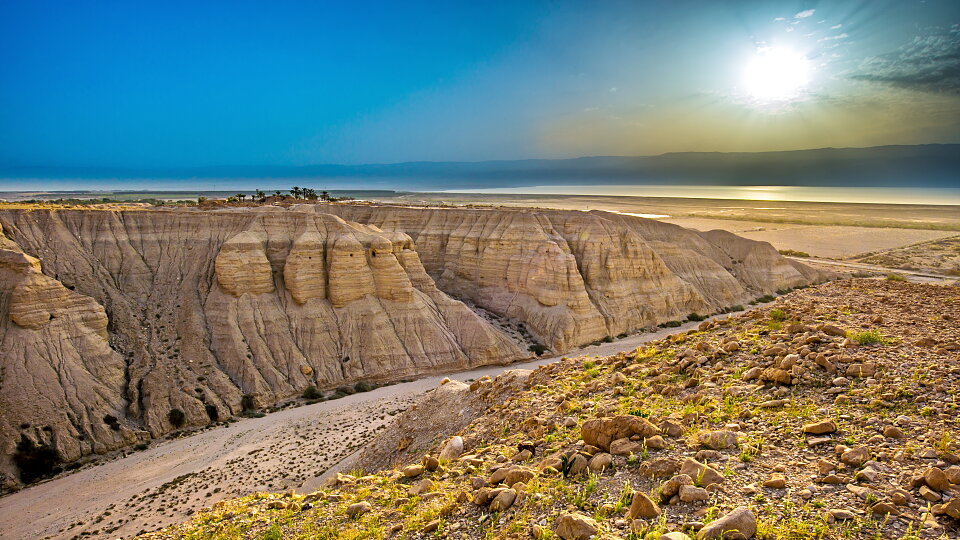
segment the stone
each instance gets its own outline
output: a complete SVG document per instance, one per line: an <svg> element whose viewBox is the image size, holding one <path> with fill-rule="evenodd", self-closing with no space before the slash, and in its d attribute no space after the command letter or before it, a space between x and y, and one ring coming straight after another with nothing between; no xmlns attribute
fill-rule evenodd
<svg viewBox="0 0 960 540"><path fill-rule="evenodd" d="M437 470L440 466L440 462L436 457L432 456L424 456L421 462L425 469L426 470L432 472Z"/></svg>
<svg viewBox="0 0 960 540"><path fill-rule="evenodd" d="M936 502L941 499L941 495L937 492L924 485L920 487L919 492L920 496L926 500L932 502Z"/></svg>
<svg viewBox="0 0 960 540"><path fill-rule="evenodd" d="M756 518L749 508L741 506L731 512L708 524L699 531L697 535L698 540L714 539L727 537L728 533L735 532L745 538L751 538L756 534L757 528Z"/></svg>
<svg viewBox="0 0 960 540"><path fill-rule="evenodd" d="M627 438L636 435L640 437L649 437L660 434L661 430L647 419L631 415L622 415L610 418L597 418L586 421L581 427L581 436L585 443L607 450L611 449L610 444L615 440Z"/></svg>
<svg viewBox="0 0 960 540"><path fill-rule="evenodd" d="M418 496L428 492L432 490L434 485L430 479L423 479L411 485L408 489L408 493L412 496Z"/></svg>
<svg viewBox="0 0 960 540"><path fill-rule="evenodd" d="M786 479L783 474L775 473L770 476L762 485L765 487L777 489L782 489L786 487Z"/></svg>
<svg viewBox="0 0 960 540"><path fill-rule="evenodd" d="M500 512L509 509L514 503L517 497L517 492L513 489L504 489L490 502L489 509L494 512Z"/></svg>
<svg viewBox="0 0 960 540"><path fill-rule="evenodd" d="M642 452L643 448L642 444L636 441L632 441L627 438L621 438L611 442L609 446L609 452L610 454L623 456Z"/></svg>
<svg viewBox="0 0 960 540"><path fill-rule="evenodd" d="M802 432L816 435L820 435L833 433L837 431L837 425L833 420L826 419L817 422L806 424L802 427Z"/></svg>
<svg viewBox="0 0 960 540"><path fill-rule="evenodd" d="M464 453L464 443L462 437L458 436L453 436L442 444L440 449L439 456L439 460L449 462L457 459Z"/></svg>
<svg viewBox="0 0 960 540"><path fill-rule="evenodd" d="M592 457L589 462L589 467L592 472L600 472L611 466L613 459L611 454L601 452Z"/></svg>
<svg viewBox="0 0 960 540"><path fill-rule="evenodd" d="M870 453L868 447L858 447L853 449L847 450L841 454L840 461L848 465L856 466L860 466L870 458Z"/></svg>
<svg viewBox="0 0 960 540"><path fill-rule="evenodd" d="M689 485L680 485L678 493L681 501L689 503L692 502L699 502L709 500L709 492L705 489Z"/></svg>
<svg viewBox="0 0 960 540"><path fill-rule="evenodd" d="M834 520L843 521L856 519L856 514L850 510L842 509L832 509L827 512L830 517Z"/></svg>
<svg viewBox="0 0 960 540"><path fill-rule="evenodd" d="M418 476L422 474L425 469L423 465L417 464L412 464L414 465L409 465L400 470L404 477L410 478Z"/></svg>
<svg viewBox="0 0 960 540"><path fill-rule="evenodd" d="M736 447L738 440L738 435L735 431L721 430L716 431L706 431L698 433L697 437L700 444L716 450L721 450Z"/></svg>
<svg viewBox="0 0 960 540"><path fill-rule="evenodd" d="M951 517L956 520L960 520L960 497L954 497L948 502L942 505L941 504L940 512Z"/></svg>
<svg viewBox="0 0 960 540"><path fill-rule="evenodd" d="M847 334L845 331L834 325L830 324L825 324L820 327L820 331L828 335L828 336L843 337Z"/></svg>
<svg viewBox="0 0 960 540"><path fill-rule="evenodd" d="M685 485L692 486L694 483L693 479L687 474L680 474L663 483L660 487L661 496L666 500L668 500L679 493L680 487Z"/></svg>
<svg viewBox="0 0 960 540"><path fill-rule="evenodd" d="M372 510L372 506L369 502L364 501L355 503L348 506L346 512L349 517L355 517L369 512Z"/></svg>
<svg viewBox="0 0 960 540"><path fill-rule="evenodd" d="M599 532L599 525L596 521L589 517L579 513L563 513L557 518L554 531L558 537L564 540L589 540Z"/></svg>
<svg viewBox="0 0 960 540"><path fill-rule="evenodd" d="M951 483L944 471L942 469L935 467L929 467L924 473L924 483L932 489L941 492L947 491L950 487Z"/></svg>
<svg viewBox="0 0 960 540"><path fill-rule="evenodd" d="M649 450L661 450L667 448L668 445L666 441L661 435L656 435L651 437L645 438L643 443L645 447Z"/></svg>
<svg viewBox="0 0 960 540"><path fill-rule="evenodd" d="M676 437L680 436L683 432L683 427L681 423L669 419L665 419L667 420L662 421L660 425L662 431L671 437Z"/></svg>
<svg viewBox="0 0 960 540"><path fill-rule="evenodd" d="M680 466L680 473L685 474L692 478L697 485L705 486L716 483L721 484L725 481L725 477L720 472L713 468L690 458L685 458Z"/></svg>
<svg viewBox="0 0 960 540"><path fill-rule="evenodd" d="M899 511L893 504L886 502L881 501L873 505L870 509L872 513L882 515L890 514L893 515L898 515Z"/></svg>
<svg viewBox="0 0 960 540"><path fill-rule="evenodd" d="M846 377L856 377L865 378L874 376L876 373L876 363L853 363L848 366L846 372Z"/></svg>
<svg viewBox="0 0 960 540"><path fill-rule="evenodd" d="M884 427L883 432L883 436L888 438L901 439L905 437L905 436L902 430L895 426L889 425Z"/></svg>
<svg viewBox="0 0 960 540"><path fill-rule="evenodd" d="M645 494L641 492L634 492L629 510L627 515L629 519L652 519L660 516L661 512L660 508Z"/></svg>

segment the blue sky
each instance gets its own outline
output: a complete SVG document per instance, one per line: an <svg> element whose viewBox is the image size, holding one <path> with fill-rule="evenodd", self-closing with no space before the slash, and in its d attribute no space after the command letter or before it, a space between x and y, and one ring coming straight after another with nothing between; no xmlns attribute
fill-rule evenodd
<svg viewBox="0 0 960 540"><path fill-rule="evenodd" d="M224 2L3 2L0 12L0 166L185 167L216 165L398 162L416 160L473 160L592 155L645 155L671 151L755 151L834 146L960 142L960 2L907 1L812 2ZM789 96L765 99L743 84L746 66L770 49L802 57L805 79Z"/></svg>

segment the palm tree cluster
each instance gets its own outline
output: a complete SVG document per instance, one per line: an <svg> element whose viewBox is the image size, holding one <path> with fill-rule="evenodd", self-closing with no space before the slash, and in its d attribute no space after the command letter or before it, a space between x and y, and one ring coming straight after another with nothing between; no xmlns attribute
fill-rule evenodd
<svg viewBox="0 0 960 540"><path fill-rule="evenodd" d="M302 199L309 200L318 200L328 201L333 200L328 191L324 190L318 193L317 191L311 188L293 186L289 191L289 195L298 200ZM257 188L254 194L250 196L252 201L262 203L266 201L268 194ZM243 193L237 193L236 195L228 198L228 201L235 201L244 202L248 195ZM275 190L270 196L279 198L285 196L281 190Z"/></svg>

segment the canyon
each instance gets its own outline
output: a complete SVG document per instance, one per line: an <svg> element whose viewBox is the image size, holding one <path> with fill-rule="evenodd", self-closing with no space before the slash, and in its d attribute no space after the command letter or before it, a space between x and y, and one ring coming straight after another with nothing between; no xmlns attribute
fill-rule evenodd
<svg viewBox="0 0 960 540"><path fill-rule="evenodd" d="M559 354L575 347L687 317L691 313L711 314L773 292L822 280L826 275L780 256L770 245L720 231L698 232L669 224L611 213L529 209L425 208L362 204L319 204L210 210L172 209L82 210L58 209L0 209L0 479L7 489L20 485L16 457L37 449L51 449L62 464L140 443L185 428L198 427L300 395L307 388L333 389L362 382L393 382L426 374L519 361L541 346Z"/></svg>

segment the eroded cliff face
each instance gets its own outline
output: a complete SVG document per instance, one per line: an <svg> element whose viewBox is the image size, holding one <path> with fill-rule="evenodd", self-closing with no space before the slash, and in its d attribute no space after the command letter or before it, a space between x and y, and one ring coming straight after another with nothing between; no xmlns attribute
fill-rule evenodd
<svg viewBox="0 0 960 540"><path fill-rule="evenodd" d="M0 243L0 472L12 475L11 455L20 438L54 446L65 461L171 432L170 410L183 410L186 425L200 425L240 412L242 395L249 394L261 406L300 393L309 385L330 388L360 380L385 381L431 372L513 361L530 356L506 335L436 287L421 264L408 235L347 222L335 216L273 210L235 212L40 210L0 212L4 234Z"/></svg>
<svg viewBox="0 0 960 540"><path fill-rule="evenodd" d="M418 208L391 206L330 204L297 206L296 211L329 212L350 220L408 234L416 244L425 268L441 289L500 315L522 321L537 338L558 352L608 336L683 317L692 312L707 313L745 302L779 289L810 283L821 278L816 271L780 256L772 246L719 231L701 233L658 221L598 211L589 212L523 209Z"/></svg>
<svg viewBox="0 0 960 540"><path fill-rule="evenodd" d="M262 406L301 393L307 386L330 388L362 380L386 382L425 373L516 361L530 354L459 300L468 300L493 313L517 321L555 352L672 319L743 303L765 293L819 279L814 271L783 258L769 245L717 231L701 233L650 220L607 213L521 209L450 209L338 204L218 210L14 210L0 211L0 448L0 475L13 476L11 455L19 440L53 446L65 461L163 435L174 429L169 411L183 410L184 425L197 426L238 413L245 394Z"/></svg>

